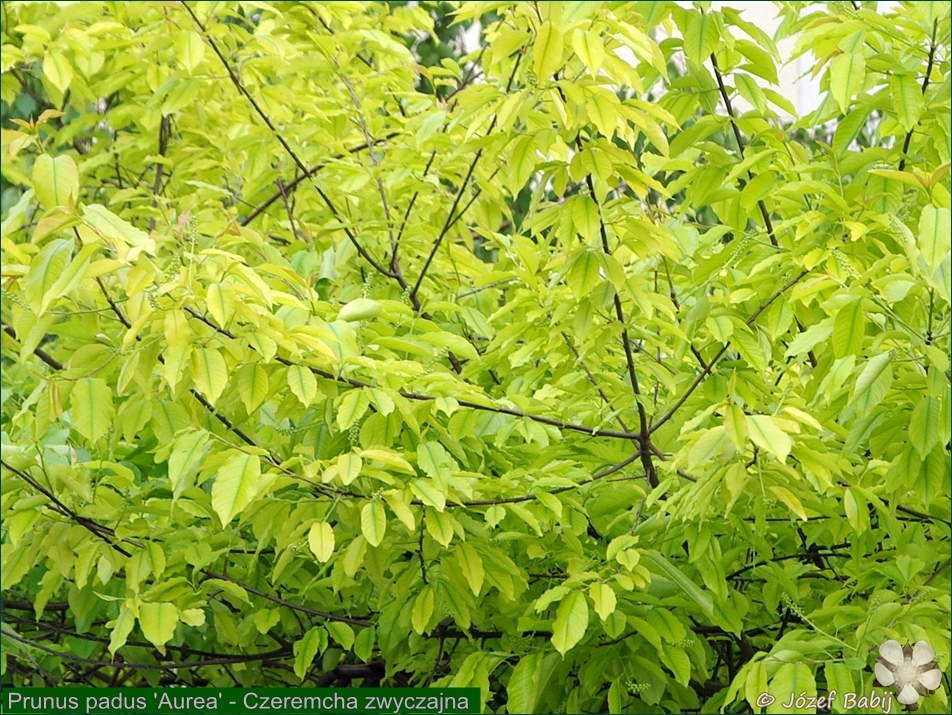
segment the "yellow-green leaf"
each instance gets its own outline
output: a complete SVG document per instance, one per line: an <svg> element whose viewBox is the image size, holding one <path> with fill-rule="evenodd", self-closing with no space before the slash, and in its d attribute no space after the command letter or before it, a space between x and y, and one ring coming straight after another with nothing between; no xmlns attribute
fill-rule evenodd
<svg viewBox="0 0 952 715"><path fill-rule="evenodd" d="M863 309L863 299L855 299L840 308L834 320L832 339L834 355L837 359L850 355L857 355L862 350L866 327L866 321Z"/></svg>
<svg viewBox="0 0 952 715"><path fill-rule="evenodd" d="M397 491L390 491L382 494L384 499L391 510L406 527L408 531L413 532L416 528L416 524L415 517L412 510L402 497L401 492Z"/></svg>
<svg viewBox="0 0 952 715"><path fill-rule="evenodd" d="M117 252L120 260L132 262L139 253L143 251L150 254L155 254L155 241L147 234L105 208L97 204L91 204L84 207L83 217L88 226L104 237L108 241L115 243ZM127 249L131 246L132 250Z"/></svg>
<svg viewBox="0 0 952 715"><path fill-rule="evenodd" d="M792 441L790 437L777 423L773 417L761 415L747 417L748 435L753 443L776 457L780 462L784 462L792 447Z"/></svg>
<svg viewBox="0 0 952 715"><path fill-rule="evenodd" d="M570 267L566 277L566 281L576 299L580 300L590 294L598 284L600 279L598 258L594 251L583 251L576 256Z"/></svg>
<svg viewBox="0 0 952 715"><path fill-rule="evenodd" d="M433 481L428 479L420 479L412 481L409 488L420 500L441 512L445 509L445 495Z"/></svg>
<svg viewBox="0 0 952 715"><path fill-rule="evenodd" d="M48 303L47 296L51 295L54 287L69 264L74 244L72 239L54 239L47 243L32 260L23 287L32 309L37 315L41 314L44 301Z"/></svg>
<svg viewBox="0 0 952 715"><path fill-rule="evenodd" d="M942 262L947 259L952 248L952 213L949 208L930 205L923 207L918 227L918 245L921 258L924 262L929 275L936 275Z"/></svg>
<svg viewBox="0 0 952 715"><path fill-rule="evenodd" d="M179 435L173 444L168 461L168 477L174 494L180 493L179 487L184 476L189 473L192 467L203 455L209 440L209 434L204 430L198 429L187 431Z"/></svg>
<svg viewBox="0 0 952 715"><path fill-rule="evenodd" d="M329 633L331 638L340 645L345 651L350 650L354 643L355 638L352 627L346 623L335 621L331 621L326 624L326 628Z"/></svg>
<svg viewBox="0 0 952 715"><path fill-rule="evenodd" d="M220 467L211 490L211 502L223 525L227 524L254 500L260 487L260 461L257 456L234 450L230 450L231 455Z"/></svg>
<svg viewBox="0 0 952 715"><path fill-rule="evenodd" d="M79 283L84 277L91 258L101 247L96 244L86 244L66 268L62 271L47 292L43 295L38 315L43 314L52 302L62 296L69 294Z"/></svg>
<svg viewBox="0 0 952 715"><path fill-rule="evenodd" d="M615 611L616 605L616 598L614 590L608 584L602 583L593 583L589 590L589 594L594 604L595 610L601 620L604 621Z"/></svg>
<svg viewBox="0 0 952 715"><path fill-rule="evenodd" d="M370 545L376 547L382 543L386 531L387 521L385 510L383 504L379 501L375 500L366 504L361 511L361 530Z"/></svg>
<svg viewBox="0 0 952 715"><path fill-rule="evenodd" d="M892 104L895 108L898 120L900 124L907 133L917 125L923 106L923 99L922 92L915 76L911 74L894 74L889 77L889 82Z"/></svg>
<svg viewBox="0 0 952 715"><path fill-rule="evenodd" d="M317 393L317 384L316 379L312 372L303 366L293 365L288 368L287 377L288 384L291 391L305 407L309 406L313 401Z"/></svg>
<svg viewBox="0 0 952 715"><path fill-rule="evenodd" d="M767 708L767 713L804 713L815 712L815 707L797 707L796 699L801 693L805 695L803 705L809 704L807 698L815 698L817 691L814 677L810 667L802 663L784 663L777 670L770 682L768 692L775 698ZM790 702L791 693L795 694L793 706L785 709L783 705Z"/></svg>
<svg viewBox="0 0 952 715"><path fill-rule="evenodd" d="M572 222L575 229L585 240L590 240L599 234L601 220L597 206L590 196L580 196L571 197L568 203L571 207ZM597 257L579 255L576 260L576 264L579 260L585 261L581 267L574 264L570 270L570 287L575 291L581 288L580 284L571 282L572 271L582 271L585 276L585 284L593 287L597 284L598 276ZM594 269L590 265L590 259L595 261ZM592 276L591 270L594 270L594 278Z"/></svg>
<svg viewBox="0 0 952 715"><path fill-rule="evenodd" d="M848 112L853 97L862 90L866 72L866 64L865 57L859 53L843 53L834 58L829 64L829 82L830 90L835 100L844 114Z"/></svg>
<svg viewBox="0 0 952 715"><path fill-rule="evenodd" d="M116 651L124 645L135 624L135 615L129 608L123 607L120 611L118 616L115 620L111 622L111 629L109 651L111 655L115 655Z"/></svg>
<svg viewBox="0 0 952 715"><path fill-rule="evenodd" d="M583 594L573 590L561 599L553 626L552 642L557 651L563 656L583 638L588 627L589 619L589 614L587 602Z"/></svg>
<svg viewBox="0 0 952 715"><path fill-rule="evenodd" d="M799 499L794 494L784 487L776 486L769 487L771 492L802 520L807 520L808 517Z"/></svg>
<svg viewBox="0 0 952 715"><path fill-rule="evenodd" d="M44 56L42 65L43 73L50 82L61 92L65 92L68 88L73 78L74 74L72 67L63 53L57 50L48 50Z"/></svg>
<svg viewBox="0 0 952 715"><path fill-rule="evenodd" d="M109 430L114 416L114 407L112 393L106 381L100 378L80 378L74 385L70 395L71 403L71 416L73 425L80 434L91 442L95 442Z"/></svg>
<svg viewBox="0 0 952 715"><path fill-rule="evenodd" d="M452 540L454 532L452 517L445 512L436 511L433 507L427 507L425 517L425 524L428 532L434 539L445 547L448 547Z"/></svg>
<svg viewBox="0 0 952 715"><path fill-rule="evenodd" d="M371 402L369 392L365 389L359 388L346 392L340 401L337 410L336 419L338 426L341 430L346 430L361 418Z"/></svg>
<svg viewBox="0 0 952 715"><path fill-rule="evenodd" d="M235 302L234 290L230 283L210 283L206 291L206 304L209 311L215 319L220 327L226 327L234 313L234 300Z"/></svg>
<svg viewBox="0 0 952 715"><path fill-rule="evenodd" d="M424 586L415 599L411 611L411 623L414 630L418 635L423 635L426 629L428 623L433 614L435 607L435 592L432 586L428 584Z"/></svg>
<svg viewBox="0 0 952 715"><path fill-rule="evenodd" d="M940 439L941 402L932 396L924 396L914 410L910 419L908 431L909 440L923 459L929 454L934 446Z"/></svg>
<svg viewBox="0 0 952 715"><path fill-rule="evenodd" d="M572 42L573 50L589 70L593 77L597 76L605 57L605 50L601 39L597 33L579 28L573 33Z"/></svg>
<svg viewBox="0 0 952 715"><path fill-rule="evenodd" d="M562 64L563 44L563 34L560 26L550 20L546 20L541 25L533 49L533 70L540 84L550 81L555 73L559 70Z"/></svg>
<svg viewBox="0 0 952 715"><path fill-rule="evenodd" d="M79 190L79 180L78 171L75 163L71 157L67 155L58 156L54 159L46 154L41 154L36 159L33 166L32 181L35 195L47 209L57 206L68 206L70 200L74 201L78 198Z"/></svg>
<svg viewBox="0 0 952 715"><path fill-rule="evenodd" d="M196 32L188 30L182 30L177 34L175 42L176 58L178 61L191 74L204 58L205 46L201 36Z"/></svg>
<svg viewBox="0 0 952 715"><path fill-rule="evenodd" d="M147 640L153 644L161 654L165 654L165 644L173 637L175 629L179 621L178 610L172 603L144 603L139 606L138 620L142 631Z"/></svg>
<svg viewBox="0 0 952 715"><path fill-rule="evenodd" d="M706 61L717 47L718 39L718 33L715 19L710 13L693 13L690 19L684 36L684 51L689 59L700 65Z"/></svg>
<svg viewBox="0 0 952 715"><path fill-rule="evenodd" d="M228 377L227 368L224 358L218 350L211 348L201 348L193 351L190 363L190 371L196 386L211 404L215 404L227 385Z"/></svg>
<svg viewBox="0 0 952 715"><path fill-rule="evenodd" d="M482 559L476 549L465 543L460 543L456 548L456 559L460 567L462 573L466 579L474 595L478 596L484 580L484 571Z"/></svg>
<svg viewBox="0 0 952 715"><path fill-rule="evenodd" d="M294 671L299 678L303 679L307 673L316 655L326 649L328 641L327 631L321 626L312 627L292 648L295 656Z"/></svg>
<svg viewBox="0 0 952 715"><path fill-rule="evenodd" d="M309 530L308 539L309 548L320 563L326 563L333 554L335 546L335 535L332 526L326 522L319 522L312 525Z"/></svg>
<svg viewBox="0 0 952 715"><path fill-rule="evenodd" d="M376 300L365 298L358 298L351 301L341 308L338 315L338 319L349 322L353 322L370 319L380 315L383 311L383 306Z"/></svg>
<svg viewBox="0 0 952 715"><path fill-rule="evenodd" d="M263 403L269 393L269 380L266 368L257 362L242 366L237 374L239 393L248 413L252 412Z"/></svg>
<svg viewBox="0 0 952 715"><path fill-rule="evenodd" d="M339 456L337 460L337 470L342 483L346 486L353 482L357 477L362 469L363 461L360 456L352 453L346 453Z"/></svg>

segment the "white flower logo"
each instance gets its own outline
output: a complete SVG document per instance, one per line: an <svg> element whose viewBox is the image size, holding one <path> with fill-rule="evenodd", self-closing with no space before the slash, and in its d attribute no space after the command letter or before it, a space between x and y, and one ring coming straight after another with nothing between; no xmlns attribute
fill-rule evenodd
<svg viewBox="0 0 952 715"><path fill-rule="evenodd" d="M881 645L879 651L882 657L876 661L874 672L879 683L883 686L893 686L899 702L907 706L908 711L918 709L917 702L921 696L929 695L939 687L941 678L941 671L936 668L933 649L924 641L918 641L913 648L908 642L904 647L894 640L889 640Z"/></svg>

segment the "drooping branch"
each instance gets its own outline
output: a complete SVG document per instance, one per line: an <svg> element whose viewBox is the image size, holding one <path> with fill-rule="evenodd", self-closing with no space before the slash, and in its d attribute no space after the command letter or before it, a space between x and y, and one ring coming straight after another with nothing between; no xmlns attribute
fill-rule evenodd
<svg viewBox="0 0 952 715"><path fill-rule="evenodd" d="M185 0L181 0L181 4L201 32L203 38L212 48L225 68L232 83L249 102L255 111L278 141L303 175L313 177L313 174L303 162L242 82L217 44L207 31L206 27L198 18ZM370 253L358 240L351 228L347 225L339 211L319 185L313 183L314 187L333 215L340 223L343 230L360 255L376 270L385 276L393 277Z"/></svg>
<svg viewBox="0 0 952 715"><path fill-rule="evenodd" d="M671 419L677 411L710 373L718 361L727 351L731 343L727 341L724 345L700 372L690 386L667 412L651 426L649 432L653 433ZM751 325L759 315L784 293L808 274L808 269L803 271L773 294L745 321L745 325Z"/></svg>
<svg viewBox="0 0 952 715"><path fill-rule="evenodd" d="M116 537L115 531L92 520L81 516L67 506L50 491L26 473L13 467L4 460L0 459L2 466L14 474L52 502L54 510L85 529L119 553L129 558L132 554L114 541ZM140 544L127 539L121 540L141 548Z"/></svg>
<svg viewBox="0 0 952 715"><path fill-rule="evenodd" d="M458 189L440 232L435 240L430 252L410 293L411 297L416 296L435 255L447 233L462 213L456 216L455 212L485 148L480 148L476 153L461 184ZM522 59L522 55L518 54L506 86L507 95L511 88ZM494 114L486 133L487 137L492 133L498 119L498 115Z"/></svg>

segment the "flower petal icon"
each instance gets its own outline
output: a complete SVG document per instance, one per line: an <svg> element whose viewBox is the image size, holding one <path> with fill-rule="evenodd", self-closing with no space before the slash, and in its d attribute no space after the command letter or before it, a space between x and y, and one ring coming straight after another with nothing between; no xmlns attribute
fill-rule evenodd
<svg viewBox="0 0 952 715"><path fill-rule="evenodd" d="M913 646L907 645L901 646L896 640L889 640L882 644L879 650L882 658L877 659L874 670L878 682L885 687L892 686L896 692L898 701L907 706L907 710L916 710L919 697L927 695L938 688L942 674L936 667L934 650L924 641L919 641Z"/></svg>

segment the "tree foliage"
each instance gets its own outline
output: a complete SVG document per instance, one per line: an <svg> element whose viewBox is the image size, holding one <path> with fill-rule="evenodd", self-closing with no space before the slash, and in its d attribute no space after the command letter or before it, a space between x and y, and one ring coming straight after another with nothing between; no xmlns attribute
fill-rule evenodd
<svg viewBox="0 0 952 715"><path fill-rule="evenodd" d="M819 109L800 119L776 86L781 57L773 40L735 9L647 2L454 4L453 22L483 19L481 51L421 64L407 38L438 42L428 9L407 4L247 2L211 3L3 3L3 177L10 190L3 219L2 554L4 683L245 685L372 683L479 687L491 712L753 710L758 693L870 691L874 650L886 639L930 642L949 673L950 272L949 6L944 3L780 3L781 33L811 59L823 93ZM947 707L947 682L928 702Z"/></svg>

